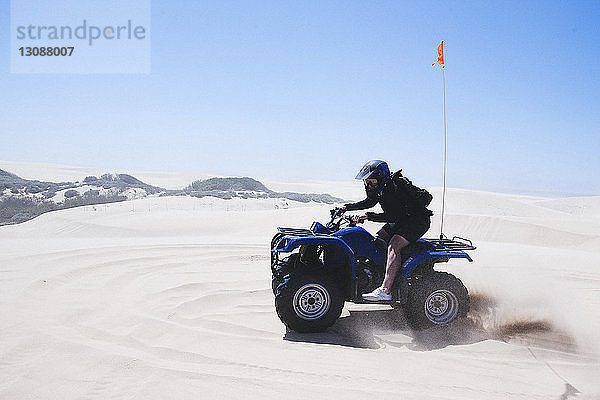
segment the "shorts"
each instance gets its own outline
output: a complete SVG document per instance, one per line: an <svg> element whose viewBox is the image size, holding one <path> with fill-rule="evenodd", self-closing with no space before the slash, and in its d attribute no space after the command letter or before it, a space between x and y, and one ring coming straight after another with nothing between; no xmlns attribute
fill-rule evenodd
<svg viewBox="0 0 600 400"><path fill-rule="evenodd" d="M392 236L397 235L401 236L410 242L414 242L423 236L430 228L430 217L424 217L416 218L412 217L398 223L386 223L377 234L377 235L388 243Z"/></svg>

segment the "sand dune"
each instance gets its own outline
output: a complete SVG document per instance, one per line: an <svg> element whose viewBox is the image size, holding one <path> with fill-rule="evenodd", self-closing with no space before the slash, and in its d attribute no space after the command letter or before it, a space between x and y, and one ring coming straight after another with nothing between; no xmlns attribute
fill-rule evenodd
<svg viewBox="0 0 600 400"><path fill-rule="evenodd" d="M280 203L275 200L160 198L77 208L47 214L22 224L0 228L0 369L0 399L136 398L143 399L253 398L336 398L363 399L370 396L410 399L560 399L580 391L576 398L600 398L598 331L600 327L599 216L600 198L553 199L453 190L449 192L447 234L461 234L476 240L475 262L453 261L442 268L461 277L473 295L473 308L467 320L445 328L419 333L409 330L402 314L388 307L347 304L339 321L324 334L288 333L275 314L270 286L268 244L276 226L308 226L313 219L326 220L329 206ZM367 230L376 231L378 224L366 224ZM430 234L435 237L438 228L435 222Z"/></svg>

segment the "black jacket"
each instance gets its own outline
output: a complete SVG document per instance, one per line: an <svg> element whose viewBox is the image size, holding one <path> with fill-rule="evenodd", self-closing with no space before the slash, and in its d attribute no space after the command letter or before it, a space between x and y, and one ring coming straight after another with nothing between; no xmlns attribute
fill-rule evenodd
<svg viewBox="0 0 600 400"><path fill-rule="evenodd" d="M372 207L379 203L383 209L383 213L375 213L371 212L367 213L368 220L376 222L402 222L414 218L429 218L433 213L429 210L421 205L415 204L406 185L405 181L391 178L380 192L372 190L367 190L367 199L355 203L351 203L345 205L347 211L367 209Z"/></svg>

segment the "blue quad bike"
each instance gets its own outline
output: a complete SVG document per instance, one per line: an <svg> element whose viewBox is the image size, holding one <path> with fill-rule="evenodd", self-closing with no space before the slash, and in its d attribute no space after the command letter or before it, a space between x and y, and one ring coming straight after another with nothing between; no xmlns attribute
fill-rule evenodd
<svg viewBox="0 0 600 400"><path fill-rule="evenodd" d="M275 296L275 305L278 316L289 329L298 332L321 332L333 325L340 315L345 301L356 303L388 304L395 308L402 308L410 326L418 330L448 324L460 317L465 317L469 309L469 294L461 281L450 273L434 271L435 265L453 258L462 258L473 261L465 251L476 249L470 240L458 237L434 239L420 239L404 248L402 254L402 266L392 288L392 300L375 302L362 300L362 294L370 292L383 284L387 254L387 243L354 224L352 217L344 215L342 209L333 209L331 213L331 220L325 225L315 221L309 229L279 228L271 242L272 289Z"/></svg>

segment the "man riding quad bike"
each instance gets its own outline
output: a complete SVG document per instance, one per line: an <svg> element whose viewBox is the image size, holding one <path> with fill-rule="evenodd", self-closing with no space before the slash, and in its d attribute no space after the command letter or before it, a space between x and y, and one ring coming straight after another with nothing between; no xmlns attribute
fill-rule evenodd
<svg viewBox="0 0 600 400"><path fill-rule="evenodd" d="M472 258L463 251L475 249L471 242L463 238L418 239L429 227L430 212L426 208L432 196L413 185L399 173L392 175L384 162L376 160L366 164L356 178L365 180L367 199L331 211L331 220L325 225L315 221L309 229L279 228L271 243L272 286L277 314L287 327L298 332L316 332L325 330L335 322L340 315L344 302L388 304L404 308L407 319L414 328L419 329L450 323L458 317L465 316L469 309L468 293L462 282L451 274L434 270L435 263L446 262L451 258ZM357 224L368 218L375 221L388 222L376 238ZM365 216L345 216L346 210L373 207L378 201L382 206L383 214L370 213Z"/></svg>
<svg viewBox="0 0 600 400"><path fill-rule="evenodd" d="M404 247L416 241L426 233L430 226L430 216L434 214L426 208L432 200L432 196L426 191L415 186L398 171L392 176L386 162L379 160L373 160L366 163L355 177L364 181L367 198L357 203L347 204L342 208L346 211L359 210L374 207L378 202L384 212L379 214L370 212L356 218L356 222L367 220L386 223L377 235L388 243L386 273L382 286L369 293L363 295L363 299L372 301L383 300L391 300L391 287L401 263L401 252Z"/></svg>

